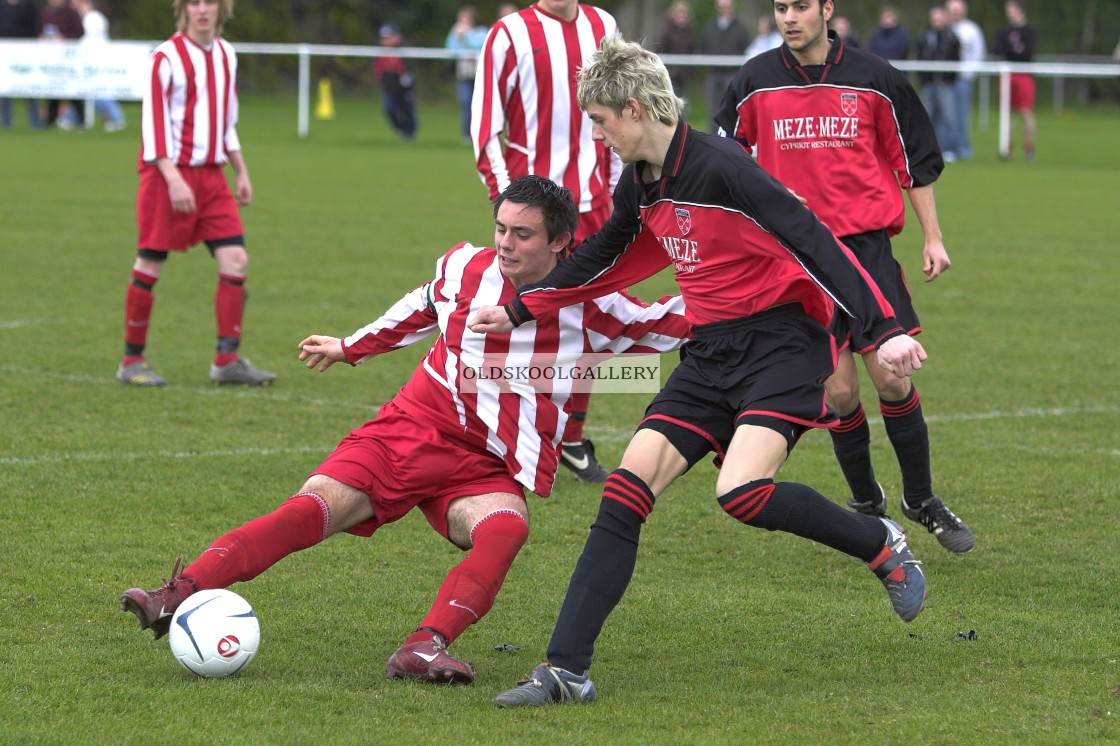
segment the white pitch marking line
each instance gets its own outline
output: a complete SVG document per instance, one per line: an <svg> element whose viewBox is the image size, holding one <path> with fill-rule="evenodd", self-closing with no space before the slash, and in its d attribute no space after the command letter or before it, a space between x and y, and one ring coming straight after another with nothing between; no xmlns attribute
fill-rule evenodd
<svg viewBox="0 0 1120 746"><path fill-rule="evenodd" d="M192 451L174 452L163 451L126 454L112 453L61 454L37 456L16 456L0 457L0 465L31 465L41 463L53 463L87 461L129 461L154 458L217 458L250 455L264 456L289 453L328 452L328 448L302 447L291 449L261 449L196 452ZM1120 406L1087 406L1083 407L1027 407L1016 410L932 415L925 417L928 423L1055 417L1091 414L1120 414ZM245 390L221 390L211 387L175 390L210 396L256 397L262 402L277 401L321 407L334 407L360 410L373 414L380 406L381 402L358 402L308 397L280 393L271 388L264 397L257 392ZM23 373L78 383L89 383L109 385L123 385L108 376L80 375L0 363L0 371ZM587 428L592 434L607 442L629 442L634 429L592 425ZM1090 453L1120 457L1120 449L1098 449ZM870 424L881 424L882 418L867 418Z"/></svg>
<svg viewBox="0 0 1120 746"><path fill-rule="evenodd" d="M382 402L357 402L338 399L322 399L279 392L270 386L265 394L258 389L240 388L227 388L210 386L190 389L172 386L168 388L176 393L188 393L206 396L217 396L247 398L252 397L263 402L276 401L322 407L333 407L364 410L372 415L378 410ZM8 364L0 364L0 372L11 372L75 383L120 386L125 386L111 376L97 376L65 373Z"/></svg>
<svg viewBox="0 0 1120 746"><path fill-rule="evenodd" d="M51 323L44 319L18 319L14 320L6 320L0 321L0 330L16 329L47 323ZM61 322L53 322L57 323Z"/></svg>

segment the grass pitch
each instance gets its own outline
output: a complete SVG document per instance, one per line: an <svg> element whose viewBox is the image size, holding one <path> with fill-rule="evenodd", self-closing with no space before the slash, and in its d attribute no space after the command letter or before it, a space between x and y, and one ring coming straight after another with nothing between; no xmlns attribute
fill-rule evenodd
<svg viewBox="0 0 1120 746"><path fill-rule="evenodd" d="M930 286L920 283L920 233L913 219L895 248L911 278L931 359L916 378L930 425L936 490L974 529L978 546L967 556L950 556L915 524L906 524L931 584L927 610L911 626L898 621L875 577L857 562L794 537L746 529L724 516L713 500L715 470L699 466L664 495L645 530L635 581L599 640L593 673L601 698L593 705L504 713L492 699L543 658L551 626L598 502L598 490L562 476L551 500L531 499L534 529L491 614L454 644L455 654L474 663L479 680L470 688L448 689L384 680L384 662L427 610L440 579L460 555L413 515L366 540L344 535L287 559L253 582L233 587L254 605L262 622L262 650L244 674L230 680L195 680L118 609L121 589L158 586L179 554L191 560L217 536L285 500L342 436L401 386L423 350L404 350L357 368L310 373L297 361L295 344L308 333L348 334L431 275L436 257L458 241L491 242L489 207L450 108L424 107L418 141L402 145L388 133L375 102L339 101L334 121L314 121L308 142L295 138L295 101L247 97L240 129L257 194L244 216L251 259L243 351L258 365L281 375L270 390L238 391L209 388L214 268L202 247L171 259L157 288L149 355L170 386L150 391L129 389L112 379L121 349L123 296L133 255L138 110L125 134L0 131L0 341L8 351L0 365L0 606L0 743L331 743L565 741L581 743L1102 744L1120 742L1119 600L1120 400L1116 286L1120 144L1115 110L1040 116L1037 162L996 160L994 132L979 133L976 160L949 166L936 191L952 269ZM614 465L646 402L642 396L597 397L588 426L605 464ZM847 496L826 434L804 437L782 476L811 483L837 500ZM900 478L880 422L873 422L878 473L896 506ZM674 288L666 274L642 285L649 297Z"/></svg>

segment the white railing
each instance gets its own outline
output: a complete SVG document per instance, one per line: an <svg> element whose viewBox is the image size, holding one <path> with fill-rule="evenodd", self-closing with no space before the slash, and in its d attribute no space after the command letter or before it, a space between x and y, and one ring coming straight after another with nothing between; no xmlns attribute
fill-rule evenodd
<svg viewBox="0 0 1120 746"><path fill-rule="evenodd" d="M152 49L159 42L113 42L108 46L119 47L128 54L115 56L116 65L95 64L91 50L77 42L47 44L19 41L0 41L0 96L55 97L60 98L104 95L105 87L96 83L99 74L113 74L119 82L125 60L135 66L137 58L135 51L138 45ZM1060 91L1058 82L1068 78L1120 78L1120 63L1045 62L1023 63L991 62L973 63L896 60L891 63L905 72L926 72L971 70L976 72L980 99L979 115L981 129L987 129L991 94L991 80L998 80L1000 152L1006 154L1009 144L1010 122L1010 74L1021 72L1054 79L1056 94ZM373 58L393 56L409 59L454 60L464 55L440 48L363 46L234 42L240 55L296 56L298 68L297 134L302 139L309 136L311 115L311 57L346 57ZM737 68L744 61L740 56L692 55L666 55L661 57L669 65ZM135 88L118 87L118 98L136 100L143 72L130 69L126 74L137 76ZM84 64L79 59L91 60Z"/></svg>
<svg viewBox="0 0 1120 746"><path fill-rule="evenodd" d="M970 70L976 72L983 106L979 107L982 128L986 130L990 95L990 79L998 79L999 103L999 153L1007 155L1010 145L1010 74L1025 73L1062 80L1066 78L1120 78L1120 64L1052 62L1019 63L997 62L969 63L898 60L891 63L901 70L909 72L925 72ZM300 45L238 43L238 52L251 54L296 55L299 60L299 71L297 129L300 138L307 138L310 126L310 61L312 56L358 57L374 58L393 55L404 58L452 60L462 56L444 49L426 48L391 48L375 46ZM704 55L666 55L661 58L669 65L737 67L744 63L740 56Z"/></svg>

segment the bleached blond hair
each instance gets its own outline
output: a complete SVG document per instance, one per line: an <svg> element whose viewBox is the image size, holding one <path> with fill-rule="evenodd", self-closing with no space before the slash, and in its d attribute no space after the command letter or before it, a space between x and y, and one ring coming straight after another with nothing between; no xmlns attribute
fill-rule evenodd
<svg viewBox="0 0 1120 746"><path fill-rule="evenodd" d="M599 48L591 57L588 63L579 70L577 88L577 100L582 109L595 104L606 106L620 115L626 102L631 98L637 100L652 119L672 126L681 118L685 102L674 93L668 71L659 56L635 42L630 42L617 35L604 37Z"/></svg>

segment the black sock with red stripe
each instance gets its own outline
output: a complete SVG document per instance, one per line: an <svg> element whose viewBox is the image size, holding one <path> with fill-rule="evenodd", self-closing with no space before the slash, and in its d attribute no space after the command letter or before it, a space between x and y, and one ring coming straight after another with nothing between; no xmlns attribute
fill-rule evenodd
<svg viewBox="0 0 1120 746"><path fill-rule="evenodd" d="M933 496L928 429L921 406L921 401L916 389L912 386L910 392L903 400L891 402L880 400L880 407L888 437L895 451L902 477L903 493L907 505L915 506Z"/></svg>
<svg viewBox="0 0 1120 746"><path fill-rule="evenodd" d="M882 520L844 509L807 485L791 482L774 483L772 479L760 479L742 485L719 497L718 502L725 512L744 524L772 531L779 530L818 542L866 562L872 561L884 546L888 534Z"/></svg>
<svg viewBox="0 0 1120 746"><path fill-rule="evenodd" d="M870 431L864 409L860 404L855 411L841 417L838 425L829 431L835 455L854 499L860 502L878 502L880 495L871 459L870 442Z"/></svg>
<svg viewBox="0 0 1120 746"><path fill-rule="evenodd" d="M550 663L578 674L589 670L595 642L608 616L621 599L630 581L635 566L641 527L654 506L655 496L643 480L627 470L617 469L609 475L605 485L599 510L573 574L549 644L547 656Z"/></svg>

